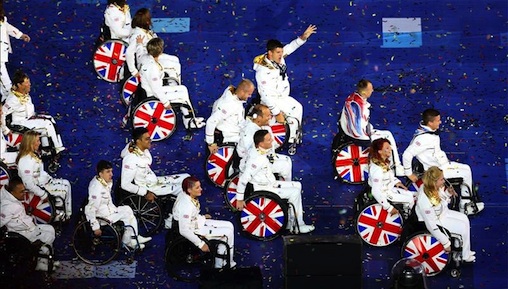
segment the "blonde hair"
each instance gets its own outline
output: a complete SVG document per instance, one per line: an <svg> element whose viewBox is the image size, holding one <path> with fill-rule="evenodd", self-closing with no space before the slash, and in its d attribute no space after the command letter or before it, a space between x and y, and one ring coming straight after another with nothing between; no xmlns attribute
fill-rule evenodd
<svg viewBox="0 0 508 289"><path fill-rule="evenodd" d="M439 178L443 177L443 171L439 168L437 166L433 166L428 168L428 170L424 172L423 179L424 192L429 198L433 197L437 197L439 188L437 188L436 184Z"/></svg>
<svg viewBox="0 0 508 289"><path fill-rule="evenodd" d="M29 130L23 134L23 137L21 142L19 151L18 155L16 159L16 163L18 163L21 158L26 155L28 155L34 152L33 147L33 145L36 141L38 136L39 138L41 134L33 130Z"/></svg>

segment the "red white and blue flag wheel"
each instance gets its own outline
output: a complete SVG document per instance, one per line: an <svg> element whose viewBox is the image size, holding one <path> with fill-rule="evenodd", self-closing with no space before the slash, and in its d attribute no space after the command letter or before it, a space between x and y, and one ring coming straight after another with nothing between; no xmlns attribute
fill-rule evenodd
<svg viewBox="0 0 508 289"><path fill-rule="evenodd" d="M449 254L445 251L441 243L429 233L422 233L413 237L407 241L403 249L403 257L414 259L422 263L425 269L425 273L430 276L438 274L446 267L450 259Z"/></svg>
<svg viewBox="0 0 508 289"><path fill-rule="evenodd" d="M105 80L109 82L119 82L121 79L120 71L126 59L125 55L126 53L127 45L124 41L112 39L107 41L97 48L94 54L93 59L94 66L95 70L100 77Z"/></svg>
<svg viewBox="0 0 508 289"><path fill-rule="evenodd" d="M219 147L217 152L209 155L206 161L206 169L208 177L214 184L220 187L224 187L226 180L229 176L232 159L234 153L235 147L227 145Z"/></svg>
<svg viewBox="0 0 508 289"><path fill-rule="evenodd" d="M172 109L166 109L162 103L156 98L151 99L149 98L142 102L136 109L133 116L133 123L134 127L146 127L153 141L159 141L170 137L176 129L176 115Z"/></svg>
<svg viewBox="0 0 508 289"><path fill-rule="evenodd" d="M287 142L287 135L289 130L286 124L283 124L275 122L275 123L270 124L270 127L272 131L274 140L276 143L276 145L274 145L274 149L277 149L284 146Z"/></svg>
<svg viewBox="0 0 508 289"><path fill-rule="evenodd" d="M335 160L335 167L337 175L345 182L355 184L360 184L365 182L368 178L369 153L369 149L367 146L366 148L353 144L345 146L338 151Z"/></svg>
<svg viewBox="0 0 508 289"><path fill-rule="evenodd" d="M132 76L126 81L123 85L122 92L122 99L121 97L122 102L125 106L129 106L131 102L131 98L134 93L136 90L140 82L140 77Z"/></svg>
<svg viewBox="0 0 508 289"><path fill-rule="evenodd" d="M9 179L10 177L9 172L7 166L2 163L1 162L0 171L0 188L1 188L9 183Z"/></svg>
<svg viewBox="0 0 508 289"><path fill-rule="evenodd" d="M388 211L384 210L380 204L371 204L362 210L358 216L357 225L357 231L362 239L367 243L373 246L383 247L391 244L398 240L402 232L402 216L398 213L391 215Z"/></svg>
<svg viewBox="0 0 508 289"><path fill-rule="evenodd" d="M226 201L228 205L229 206L234 210L236 210L237 198L237 188L239 179L239 175L237 174L228 182L227 182L225 190L226 196Z"/></svg>
<svg viewBox="0 0 508 289"><path fill-rule="evenodd" d="M241 213L241 219L240 219L243 230L254 238L268 240L272 239L278 236L283 229L287 222L287 217L286 213L279 203L275 199L265 196L256 196L246 200L244 208Z"/></svg>
<svg viewBox="0 0 508 289"><path fill-rule="evenodd" d="M4 135L4 139L6 140L6 144L10 147L17 148L19 149L19 146L22 140L23 136L23 134L16 132L11 131L8 135Z"/></svg>
<svg viewBox="0 0 508 289"><path fill-rule="evenodd" d="M39 224L47 224L52 222L54 217L53 213L53 209L49 200L45 202L38 196L31 192L25 193L25 199L23 200L23 204L27 213L32 216L35 222Z"/></svg>

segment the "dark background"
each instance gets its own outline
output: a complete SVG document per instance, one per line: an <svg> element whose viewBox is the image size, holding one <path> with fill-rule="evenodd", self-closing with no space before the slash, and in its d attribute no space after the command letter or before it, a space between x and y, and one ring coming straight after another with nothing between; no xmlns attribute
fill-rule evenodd
<svg viewBox="0 0 508 289"><path fill-rule="evenodd" d="M503 0L483 1L470 0L390 1L218 1L144 1L130 0L131 14L141 7L149 7L154 17L190 17L190 31L183 33L158 33L166 42L166 53L177 55L181 60L183 84L187 86L199 115L209 116L212 103L229 84L237 84L243 77L255 80L251 59L265 51L266 39L277 38L286 44L302 33L309 24L318 25L318 31L308 42L287 59L292 95L304 105L304 140L293 159L295 177L303 182L306 219L316 224L314 235L355 234L351 221L353 200L362 187L343 184L333 179L330 148L337 126L336 121L344 100L353 90L358 79L367 78L380 90L373 94L371 120L375 127L392 130L402 154L410 141L423 109L433 107L441 111L443 121L441 138L443 147L451 159L469 164L486 207L479 216L471 217L472 249L477 251L477 263L464 266L461 278L453 279L447 273L430 278L430 288L507 288L507 172L506 168L507 116L507 2ZM96 78L91 59L106 1L78 0L73 1L3 0L9 22L33 38L28 45L12 38L13 50L8 66L11 76L19 67L29 74L32 84L31 94L38 112L47 112L55 117L62 132L65 146L69 149L61 161L62 167L56 175L69 179L73 186L74 212L85 197L98 160L107 159L114 163L116 176L120 175L120 152L130 137L130 132L119 127L125 109L119 98L119 84L112 84ZM170 139L153 144L151 151L154 156L153 169L159 174L186 172L197 175L206 189L201 200L203 211L235 222L235 217L225 206L221 191L207 180L204 173L204 128L190 141L183 141L184 130L182 124ZM164 232L160 232L137 259L136 279L82 279L56 280L51 288L198 288L195 284L183 284L168 278L163 268ZM236 242L236 259L240 266L260 265L266 288L283 288L282 238L267 242L252 241L238 234ZM382 48L381 17L422 17L423 45L418 48ZM389 288L390 267L400 258L400 243L384 248L363 247L364 288ZM74 259L69 243L74 225L70 223L55 243L58 260Z"/></svg>

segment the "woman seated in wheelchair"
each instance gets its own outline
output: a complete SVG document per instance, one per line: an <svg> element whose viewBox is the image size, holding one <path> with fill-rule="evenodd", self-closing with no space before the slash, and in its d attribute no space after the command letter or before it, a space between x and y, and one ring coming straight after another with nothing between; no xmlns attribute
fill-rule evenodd
<svg viewBox="0 0 508 289"><path fill-rule="evenodd" d="M11 130L9 126L17 125L41 132L42 135L47 136L52 140L56 154L60 153L65 150L60 134L57 133L56 127L56 123L52 116L48 115L36 114L34 105L29 94L31 87L30 78L23 72L19 70L15 72L13 79L13 86L3 106L2 125L2 130L5 135L9 134Z"/></svg>
<svg viewBox="0 0 508 289"><path fill-rule="evenodd" d="M115 206L112 201L111 192L113 184L113 174L112 163L102 160L97 163L97 175L90 181L88 189L88 202L84 210L86 218L89 222L95 236L101 236L102 232L100 228L101 225L97 219L98 216L106 219L113 223L118 221L122 221L126 227L122 237L122 242L127 246L133 249L137 249L138 243L140 249L145 248L144 244L152 239L151 237L145 237L138 235L138 223L130 206Z"/></svg>
<svg viewBox="0 0 508 289"><path fill-rule="evenodd" d="M462 213L448 209L448 203L450 198L458 196L452 188L445 189L445 181L443 171L436 166L432 166L423 174L423 185L419 190L418 200L416 206L416 211L419 221L424 221L426 228L443 246L445 251L451 252L451 242L449 237L439 229L438 225L443 227L451 233L460 235L462 238L462 260L466 262L475 262L475 252L470 250L470 223L468 217Z"/></svg>
<svg viewBox="0 0 508 289"><path fill-rule="evenodd" d="M390 161L392 158L392 148L389 139L381 138L373 141L370 147L369 156L370 154L369 177L368 181L373 196L380 205L392 215L396 214L399 211L389 202L396 203L401 203L404 207L405 215L408 216L415 203L413 193L408 190L396 176Z"/></svg>
<svg viewBox="0 0 508 289"><path fill-rule="evenodd" d="M209 239L218 239L227 242L229 248L230 266L233 267L237 264L233 259L234 251L234 228L232 223L228 221L218 220L212 220L210 214L200 215L200 204L198 199L202 194L202 190L200 182L197 178L191 176L183 180L182 187L184 193L179 194L173 207L173 219L178 222L178 229L180 234L202 250L204 252L209 252L210 248L199 236ZM227 261L216 257L215 268L222 268ZM218 254L225 254L225 250L224 246L219 246Z"/></svg>
<svg viewBox="0 0 508 289"><path fill-rule="evenodd" d="M33 218L27 215L22 200L24 200L26 191L25 187L20 177L15 176L10 179L9 184L0 188L1 211L0 218L0 227L6 227L7 231L17 233L23 236L33 243L38 240L47 245L52 246L55 239L55 231L52 225L46 224L35 224ZM42 271L48 271L48 257L38 257L37 264L35 270ZM40 249L41 256L49 256L51 250L46 246L42 246ZM59 262L54 261L52 266L57 266Z"/></svg>
<svg viewBox="0 0 508 289"><path fill-rule="evenodd" d="M27 189L44 200L48 197L48 194L58 197L55 204L65 208L65 212L59 212L61 215L57 221L69 220L72 214L71 191L71 186L69 181L65 179L54 178L44 170L44 164L38 154L39 148L41 144L39 132L29 130L23 134L23 138L20 145L19 153L16 159L16 162L18 166L18 173ZM59 204L60 198L64 204Z"/></svg>

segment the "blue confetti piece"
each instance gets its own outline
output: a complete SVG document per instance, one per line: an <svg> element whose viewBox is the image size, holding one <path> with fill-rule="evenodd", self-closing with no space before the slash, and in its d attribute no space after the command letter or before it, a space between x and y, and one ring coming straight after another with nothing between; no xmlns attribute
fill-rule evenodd
<svg viewBox="0 0 508 289"><path fill-rule="evenodd" d="M182 18L152 18L153 27L153 31L157 33L181 33L190 31L190 18L186 17Z"/></svg>

